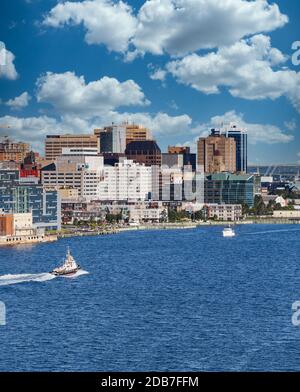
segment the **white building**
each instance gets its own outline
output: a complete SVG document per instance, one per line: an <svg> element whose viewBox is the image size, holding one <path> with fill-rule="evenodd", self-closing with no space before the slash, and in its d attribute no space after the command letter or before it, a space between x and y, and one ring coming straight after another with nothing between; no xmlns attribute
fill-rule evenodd
<svg viewBox="0 0 300 392"><path fill-rule="evenodd" d="M100 200L114 200L141 201L149 199L152 189L152 171L151 167L147 167L138 163L135 163L131 160L124 159L114 166L104 166L103 180L99 184L99 188L98 192Z"/></svg>

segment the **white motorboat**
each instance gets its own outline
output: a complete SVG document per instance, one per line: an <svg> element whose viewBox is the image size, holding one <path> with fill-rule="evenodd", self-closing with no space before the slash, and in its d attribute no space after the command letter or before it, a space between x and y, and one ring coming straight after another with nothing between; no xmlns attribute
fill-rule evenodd
<svg viewBox="0 0 300 392"><path fill-rule="evenodd" d="M232 228L231 226L227 226L229 227L225 227L223 230L223 237L233 237L235 236L235 232Z"/></svg>
<svg viewBox="0 0 300 392"><path fill-rule="evenodd" d="M64 262L62 266L56 268L51 271L51 273L57 276L71 275L74 274L81 269L80 265L78 265L73 257L70 252L70 251L69 247L67 250L67 254Z"/></svg>

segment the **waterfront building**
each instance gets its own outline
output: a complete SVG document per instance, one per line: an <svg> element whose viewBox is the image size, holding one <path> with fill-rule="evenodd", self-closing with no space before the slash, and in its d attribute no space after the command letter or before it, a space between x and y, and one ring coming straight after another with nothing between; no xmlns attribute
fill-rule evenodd
<svg viewBox="0 0 300 392"><path fill-rule="evenodd" d="M198 153L197 161L198 165L203 166L205 173L232 172L231 173L236 172L236 141L232 138L227 138L223 135L212 135L214 136L203 137L199 138L197 145L197 155Z"/></svg>
<svg viewBox="0 0 300 392"><path fill-rule="evenodd" d="M47 135L45 142L45 159L49 161L54 161L58 157L62 155L62 148L98 148L98 138L96 135L80 134L82 135L68 134L62 135Z"/></svg>
<svg viewBox="0 0 300 392"><path fill-rule="evenodd" d="M298 210L274 210L273 213L273 218L280 218L294 220L300 221L300 210L296 209Z"/></svg>
<svg viewBox="0 0 300 392"><path fill-rule="evenodd" d="M13 141L7 137L3 137L1 138L0 139L0 161L14 161L18 163L21 163L24 159L29 151L29 144L21 142L17 142Z"/></svg>
<svg viewBox="0 0 300 392"><path fill-rule="evenodd" d="M213 218L217 220L226 221L239 221L242 217L242 206L239 204L205 204L203 208L203 210L204 214L207 219L211 219Z"/></svg>
<svg viewBox="0 0 300 392"><path fill-rule="evenodd" d="M206 176L204 190L204 199L205 203L214 204L246 204L250 206L253 206L255 194L260 194L260 177L252 175L242 175L227 173L220 173L216 174L211 174Z"/></svg>
<svg viewBox="0 0 300 392"><path fill-rule="evenodd" d="M147 166L161 166L162 160L162 156L161 151L158 145L154 140L150 141L133 141L129 143L126 147L125 154L127 158L141 164L145 164Z"/></svg>
<svg viewBox="0 0 300 392"><path fill-rule="evenodd" d="M56 190L53 188L44 189L41 184L30 182L30 179L25 180L20 178L19 174L19 170L6 170L0 169L0 210L7 213L27 213L31 212L34 226L39 228L60 229L61 220L60 217L60 198Z"/></svg>

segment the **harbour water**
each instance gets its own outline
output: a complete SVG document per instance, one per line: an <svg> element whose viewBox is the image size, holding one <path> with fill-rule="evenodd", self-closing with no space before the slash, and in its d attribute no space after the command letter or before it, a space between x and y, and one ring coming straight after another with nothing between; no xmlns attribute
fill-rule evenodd
<svg viewBox="0 0 300 392"><path fill-rule="evenodd" d="M293 301L300 300L300 225L243 225L236 227L236 238L222 238L222 227L203 227L187 230L164 230L124 232L116 235L68 238L54 243L0 249L0 300L6 305L6 325L0 325L0 371L211 371L300 370L300 328L291 323ZM69 244L74 256L86 272L73 278L54 277L47 272L61 263Z"/></svg>

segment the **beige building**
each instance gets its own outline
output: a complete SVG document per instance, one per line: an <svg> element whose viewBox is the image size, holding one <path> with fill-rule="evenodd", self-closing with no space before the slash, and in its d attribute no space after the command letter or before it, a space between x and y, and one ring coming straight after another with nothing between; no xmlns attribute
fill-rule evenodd
<svg viewBox="0 0 300 392"><path fill-rule="evenodd" d="M276 210L274 211L273 212L273 217L276 218L296 219L300 219L300 210Z"/></svg>
<svg viewBox="0 0 300 392"><path fill-rule="evenodd" d="M133 141L137 141L152 140L152 136L150 130L140 125L130 124L126 124L126 145L131 142Z"/></svg>
<svg viewBox="0 0 300 392"><path fill-rule="evenodd" d="M204 138L199 138L197 145L197 164L203 166L206 173L230 172L232 173L236 172L236 141L232 138L227 138L223 135L219 136L211 136Z"/></svg>
<svg viewBox="0 0 300 392"><path fill-rule="evenodd" d="M205 204L204 208L206 215L207 218L216 218L217 220L226 221L239 221L242 217L242 206L239 204Z"/></svg>
<svg viewBox="0 0 300 392"><path fill-rule="evenodd" d="M21 142L15 142L6 137L0 139L0 161L15 161L19 163L21 163L29 152L30 148L29 144Z"/></svg>
<svg viewBox="0 0 300 392"><path fill-rule="evenodd" d="M62 200L77 200L79 196L79 193L77 188L60 188L58 191Z"/></svg>
<svg viewBox="0 0 300 392"><path fill-rule="evenodd" d="M62 149L65 148L98 148L98 139L97 135L84 135L86 134L76 135L67 134L63 135L47 135L45 142L45 159L49 161L54 161L58 157L62 155Z"/></svg>

